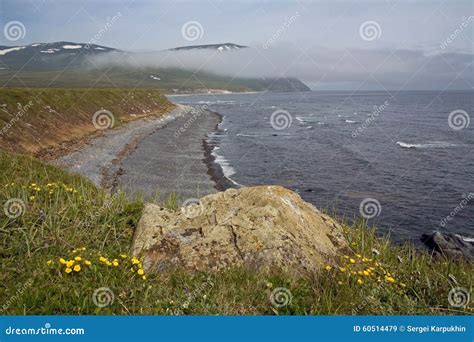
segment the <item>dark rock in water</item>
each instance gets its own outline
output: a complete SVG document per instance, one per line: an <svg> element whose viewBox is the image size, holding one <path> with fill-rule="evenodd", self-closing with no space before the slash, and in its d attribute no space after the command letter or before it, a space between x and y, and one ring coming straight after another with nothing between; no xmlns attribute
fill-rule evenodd
<svg viewBox="0 0 474 342"><path fill-rule="evenodd" d="M474 261L474 239L461 236L457 234L434 232L431 234L423 234L420 239L437 257L445 257L455 259L464 259L470 261Z"/></svg>

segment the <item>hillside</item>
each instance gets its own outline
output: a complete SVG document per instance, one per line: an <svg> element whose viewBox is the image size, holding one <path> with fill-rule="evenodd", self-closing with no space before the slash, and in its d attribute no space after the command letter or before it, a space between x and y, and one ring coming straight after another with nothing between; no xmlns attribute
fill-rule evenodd
<svg viewBox="0 0 474 342"><path fill-rule="evenodd" d="M17 152L26 152L35 154L50 148L54 148L63 143L70 142L99 131L96 127L105 124L115 128L124 122L151 115L160 115L175 107L158 90L133 89L93 89L52 89L36 88L32 89L18 88L3 88L0 93L0 146L4 149ZM106 110L100 115L93 115L101 110Z"/></svg>
<svg viewBox="0 0 474 342"><path fill-rule="evenodd" d="M0 85L4 87L49 87L59 88L63 87L96 88L124 87L160 89L164 94L202 92L202 89L219 89L233 92L254 91L310 91L308 87L299 80L287 78L278 79L274 78L236 78L218 75L208 72L197 72L180 68L166 68L134 67L118 65L105 67L96 65L93 58L97 56L111 57L119 55L124 56L133 56L134 52L128 52L99 45L69 42L64 41L52 43L38 43L25 46L0 46ZM229 54L237 50L247 48L241 45L226 43L208 45L186 46L175 48L167 51L186 51L190 53L205 50L214 51L218 53Z"/></svg>
<svg viewBox="0 0 474 342"><path fill-rule="evenodd" d="M448 292L459 283L472 290L472 265L448 260L434 261L429 254L417 251L411 246L394 247L385 239L377 238L374 231L361 222L352 227L344 226L344 234L352 249L347 255L341 255L339 267L328 267L320 274L306 278L295 278L278 269L267 272L241 268L233 268L217 272L191 272L181 269L140 275L137 267L143 262L129 254L132 238L143 209L143 200L131 200L120 194L108 196L85 179L25 156L8 154L0 151L0 169L9 171L0 173L0 200L3 206L9 198L17 200L9 216L0 215L0 259L1 275L0 298L9 298L1 304L2 314L37 315L77 314L154 315L345 315L472 314L472 305L454 309L448 302ZM269 299L274 289L285 287L291 297L285 306L273 306ZM95 306L92 293L105 286L114 298L101 307ZM177 203L171 199L162 205L176 211ZM74 270L66 268L65 263L74 263Z"/></svg>

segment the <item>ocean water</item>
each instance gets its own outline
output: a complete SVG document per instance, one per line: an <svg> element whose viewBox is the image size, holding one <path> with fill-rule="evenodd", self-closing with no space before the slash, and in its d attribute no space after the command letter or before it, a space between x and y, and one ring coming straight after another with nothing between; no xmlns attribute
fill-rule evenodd
<svg viewBox="0 0 474 342"><path fill-rule="evenodd" d="M233 183L246 186L265 184L278 184L297 191L306 201L351 220L363 216L376 225L381 233L389 232L394 240L418 240L421 234L436 230L473 236L474 229L474 92L356 92L306 92L302 93L268 93L176 96L171 99L179 103L206 106L222 115L223 119L218 131L209 135L209 141L214 147L213 154L228 179Z"/></svg>

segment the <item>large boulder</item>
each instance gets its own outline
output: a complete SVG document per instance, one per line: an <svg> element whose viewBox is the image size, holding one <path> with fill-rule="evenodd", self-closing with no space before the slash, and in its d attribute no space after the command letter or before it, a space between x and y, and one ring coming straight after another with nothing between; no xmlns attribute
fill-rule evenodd
<svg viewBox="0 0 474 342"><path fill-rule="evenodd" d="M340 225L330 217L322 213L294 192L279 186L258 186L238 189L229 189L224 192L208 195L176 212L165 209L153 204L146 205L134 237L132 252L143 257L145 269L150 272L179 267L201 271L215 271L232 266L244 266L261 269L276 268L298 273L314 272L327 264L333 264L340 250L347 247Z"/></svg>

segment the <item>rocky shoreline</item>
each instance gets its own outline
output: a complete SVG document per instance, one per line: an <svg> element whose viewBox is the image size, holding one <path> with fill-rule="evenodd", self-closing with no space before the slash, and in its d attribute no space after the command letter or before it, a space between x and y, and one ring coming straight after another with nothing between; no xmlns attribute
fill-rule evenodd
<svg viewBox="0 0 474 342"><path fill-rule="evenodd" d="M205 107L194 107L178 105L178 107L166 115L158 118L149 117L129 123L114 130L105 131L99 136L93 137L79 148L69 152L51 162L73 172L81 174L111 193L122 190L131 196L139 194L147 198L156 198L157 191L159 199L163 200L172 193L176 194L181 202L190 198L196 198L232 187L232 183L225 178L223 172L212 153L214 147L207 141L208 134L218 131L218 125L223 119L218 113L212 112Z"/></svg>

